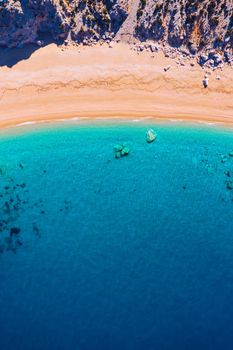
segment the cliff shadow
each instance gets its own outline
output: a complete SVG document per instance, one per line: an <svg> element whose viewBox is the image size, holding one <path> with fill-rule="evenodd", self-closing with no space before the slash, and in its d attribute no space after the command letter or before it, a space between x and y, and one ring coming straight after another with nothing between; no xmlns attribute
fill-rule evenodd
<svg viewBox="0 0 233 350"><path fill-rule="evenodd" d="M46 33L41 33L38 37L38 38L42 43L41 47L36 44L28 44L21 48L9 48L1 47L0 50L0 67L6 66L9 68L11 68L19 62L23 60L26 60L30 58L30 57L33 53L41 48L53 43L58 44L56 45L62 44L62 41L55 41L53 37L50 35Z"/></svg>

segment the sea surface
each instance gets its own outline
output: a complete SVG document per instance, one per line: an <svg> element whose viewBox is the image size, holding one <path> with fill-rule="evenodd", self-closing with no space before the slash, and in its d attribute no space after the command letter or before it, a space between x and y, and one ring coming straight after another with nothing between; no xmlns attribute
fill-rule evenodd
<svg viewBox="0 0 233 350"><path fill-rule="evenodd" d="M39 126L31 125L0 132L0 350L192 350L233 350L233 189L233 158L230 154L233 150L233 130L209 126L186 126L174 123L166 124L97 121L93 124L78 122ZM114 155L114 145L123 143L131 149L129 155L118 160ZM155 142L146 144L146 130L151 127L156 131L158 136Z"/></svg>

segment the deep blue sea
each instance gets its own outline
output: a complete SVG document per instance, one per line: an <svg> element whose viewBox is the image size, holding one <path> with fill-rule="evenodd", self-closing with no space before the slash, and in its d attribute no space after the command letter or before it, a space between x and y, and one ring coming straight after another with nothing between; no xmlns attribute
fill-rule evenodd
<svg viewBox="0 0 233 350"><path fill-rule="evenodd" d="M0 350L199 350L233 350L233 188L233 157L229 155L233 148L233 130L208 126L185 126L177 124L150 124L96 121L94 125L79 122L40 126L27 126L0 132ZM120 159L114 158L114 145L123 143L130 147L130 154ZM155 142L147 145L145 136L148 127L153 127L158 136Z"/></svg>

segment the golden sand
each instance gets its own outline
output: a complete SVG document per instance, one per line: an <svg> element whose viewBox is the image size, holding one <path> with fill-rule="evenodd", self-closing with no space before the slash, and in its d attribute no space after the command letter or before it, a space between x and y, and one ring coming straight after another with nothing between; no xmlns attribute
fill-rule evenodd
<svg viewBox="0 0 233 350"><path fill-rule="evenodd" d="M202 81L206 72L196 64L193 68L188 62L186 66L178 66L174 60L167 58L161 53L156 53L152 58L150 53L144 52L139 54L123 44L117 44L112 48L105 46L86 47L78 48L73 46L63 49L53 44L35 51L28 59L19 62L11 68L5 66L0 69L0 128L30 121L51 120L78 117L98 118L102 117L111 118L115 117L132 119L149 117L165 119L175 119L189 121L200 121L233 124L233 76L231 67L225 67L223 71L219 70L212 72L209 78L209 87L204 90ZM163 68L171 64L171 68L166 73ZM221 79L217 80L218 75Z"/></svg>

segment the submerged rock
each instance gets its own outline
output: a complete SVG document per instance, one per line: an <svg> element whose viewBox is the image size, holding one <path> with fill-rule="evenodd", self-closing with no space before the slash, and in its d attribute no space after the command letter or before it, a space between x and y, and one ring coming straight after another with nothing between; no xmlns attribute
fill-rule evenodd
<svg viewBox="0 0 233 350"><path fill-rule="evenodd" d="M233 157L233 151L231 151L230 153L229 151L229 156L232 157Z"/></svg>
<svg viewBox="0 0 233 350"><path fill-rule="evenodd" d="M224 173L227 177L231 177L231 174L229 170L227 171L224 172Z"/></svg>
<svg viewBox="0 0 233 350"><path fill-rule="evenodd" d="M123 148L123 146L119 144L115 145L114 148L115 152L121 152Z"/></svg>
<svg viewBox="0 0 233 350"><path fill-rule="evenodd" d="M152 129L149 129L146 134L146 139L147 143L151 143L155 140L157 136L156 132Z"/></svg>
<svg viewBox="0 0 233 350"><path fill-rule="evenodd" d="M19 234L21 230L19 229L21 228L16 227L12 227L10 230L10 236L17 235Z"/></svg>
<svg viewBox="0 0 233 350"><path fill-rule="evenodd" d="M227 189L232 190L233 190L233 181L228 181L226 182L227 188Z"/></svg>
<svg viewBox="0 0 233 350"><path fill-rule="evenodd" d="M221 161L222 163L226 163L228 159L226 155L221 155Z"/></svg>
<svg viewBox="0 0 233 350"><path fill-rule="evenodd" d="M128 155L130 151L128 147L125 146L125 148L124 146L121 152L121 155L124 156Z"/></svg>
<svg viewBox="0 0 233 350"><path fill-rule="evenodd" d="M114 148L115 154L115 158L118 159L128 155L130 151L129 147L125 146L124 144L122 145L117 144L117 146L116 144Z"/></svg>
<svg viewBox="0 0 233 350"><path fill-rule="evenodd" d="M0 244L0 254L2 254L3 253L5 249L5 245L4 244Z"/></svg>
<svg viewBox="0 0 233 350"><path fill-rule="evenodd" d="M115 155L116 160L117 159L121 158L121 152L116 152Z"/></svg>

